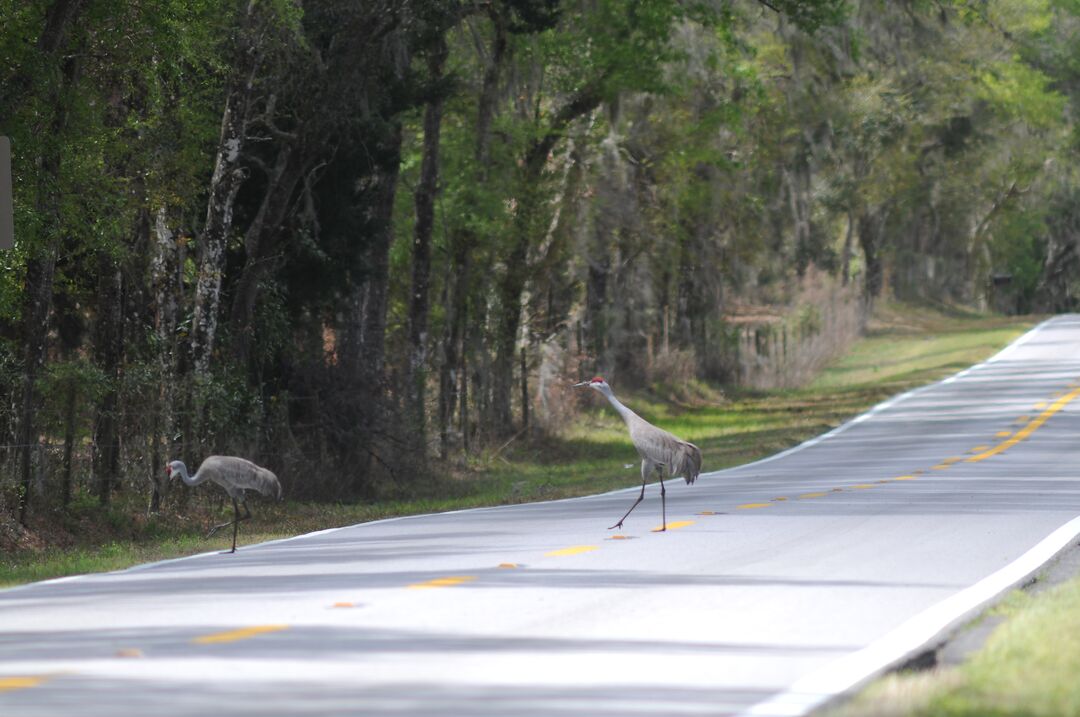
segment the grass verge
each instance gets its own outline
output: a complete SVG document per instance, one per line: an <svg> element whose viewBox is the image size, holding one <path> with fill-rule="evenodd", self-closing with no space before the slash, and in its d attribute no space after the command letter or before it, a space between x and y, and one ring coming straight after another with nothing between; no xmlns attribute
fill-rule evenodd
<svg viewBox="0 0 1080 717"><path fill-rule="evenodd" d="M634 393L619 392L623 401L649 420L701 446L707 472L768 456L826 431L893 394L941 378L990 356L1035 323L1029 318L980 316L899 305L880 306L865 338L805 389L754 393L699 385L695 401L670 401L677 392L658 386ZM469 457L466 462L449 468L441 482L418 490L416 499L368 504L273 504L252 500L254 518L240 527L242 545L391 516L578 496L640 484L639 463L619 418L594 395L586 412L558 437L519 441ZM209 540L202 539L208 524L219 522L230 512L220 491L211 486L196 491L185 500L170 495L160 515L145 517L143 495L120 495L112 508L102 509L88 499L76 501L69 511L36 517L35 529L45 534L52 529L66 536L58 547L13 552L0 560L0 587L59 576L118 569L144 562L227 548L232 536L220 534Z"/></svg>
<svg viewBox="0 0 1080 717"><path fill-rule="evenodd" d="M1045 717L1080 714L1080 599L1080 577L1034 595L1017 589L990 612L1004 617L1004 622L992 632L985 645L963 664L924 671L891 673L877 680L847 702L823 712L822 717Z"/></svg>

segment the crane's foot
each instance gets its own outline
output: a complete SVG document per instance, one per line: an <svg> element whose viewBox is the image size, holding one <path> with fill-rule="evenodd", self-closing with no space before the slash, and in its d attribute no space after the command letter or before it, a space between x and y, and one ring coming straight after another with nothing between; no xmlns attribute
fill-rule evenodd
<svg viewBox="0 0 1080 717"><path fill-rule="evenodd" d="M620 529L620 531L623 527L623 523L624 522L620 521L618 523L608 528L609 530Z"/></svg>

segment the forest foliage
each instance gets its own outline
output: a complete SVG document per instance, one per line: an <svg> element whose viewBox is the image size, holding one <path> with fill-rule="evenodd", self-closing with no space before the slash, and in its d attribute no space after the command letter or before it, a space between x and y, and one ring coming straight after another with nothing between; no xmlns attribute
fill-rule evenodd
<svg viewBox="0 0 1080 717"><path fill-rule="evenodd" d="M116 490L149 490L158 509L166 459L233 452L273 467L293 499L352 500L411 494L440 473L439 464L530 431L556 430L570 402L569 381L597 371L622 386L701 379L763 386L801 381L859 331L869 306L884 295L1019 312L1075 310L1080 286L1080 129L1080 2L1068 0L271 0L0 0L0 132L13 142L17 246L0 257L0 509L22 518L88 494L106 505Z"/></svg>

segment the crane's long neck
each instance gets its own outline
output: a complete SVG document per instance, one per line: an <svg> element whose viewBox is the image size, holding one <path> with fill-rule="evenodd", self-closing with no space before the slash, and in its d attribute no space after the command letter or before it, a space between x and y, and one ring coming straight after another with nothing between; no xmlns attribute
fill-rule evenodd
<svg viewBox="0 0 1080 717"><path fill-rule="evenodd" d="M619 401L609 387L601 388L601 393L606 397L613 407L628 424L632 417L636 417L636 414L630 409Z"/></svg>
<svg viewBox="0 0 1080 717"><path fill-rule="evenodd" d="M189 486L197 486L209 479L209 475L202 475L197 471L194 476L190 476L185 463L179 461L179 467L176 469L184 483Z"/></svg>

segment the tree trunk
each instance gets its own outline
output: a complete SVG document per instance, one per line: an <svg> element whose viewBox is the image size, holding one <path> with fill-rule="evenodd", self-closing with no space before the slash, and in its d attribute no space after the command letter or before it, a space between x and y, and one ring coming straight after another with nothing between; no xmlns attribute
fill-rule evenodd
<svg viewBox="0 0 1080 717"><path fill-rule="evenodd" d="M254 317L261 282L273 267L272 256L291 207L295 191L305 171L299 149L286 145L279 152L260 206L245 235L245 264L233 290L233 300L230 313L230 325L233 355L239 365L244 366L248 364L254 336Z"/></svg>
<svg viewBox="0 0 1080 717"><path fill-rule="evenodd" d="M373 171L374 197L370 199L371 215L369 226L370 242L364 257L366 266L363 275L353 277L348 310L342 331L341 356L347 374L361 377L374 386L383 384L385 338L389 281L389 250L394 238L393 223L393 207L399 175L402 139L402 130L399 124L392 129L377 166Z"/></svg>
<svg viewBox="0 0 1080 717"><path fill-rule="evenodd" d="M842 251L842 285L847 286L850 280L850 266L854 248L853 245L855 221L853 213L850 209L846 214L847 220L847 229L844 243Z"/></svg>
<svg viewBox="0 0 1080 717"><path fill-rule="evenodd" d="M401 158L402 128L396 124L385 139L367 185L372 196L364 198L368 247L364 256L365 270L353 274L340 334L338 369L346 400L337 402L332 419L337 427L335 439L343 441L351 461L350 490L353 495L363 497L370 493L370 474L375 456L372 446L373 430L385 431L382 415L385 399L384 363L389 281L389 251L394 238L393 211Z"/></svg>
<svg viewBox="0 0 1080 717"><path fill-rule="evenodd" d="M462 449L468 452L470 443L469 426L469 383L468 360L472 347L467 322L468 306L473 288L471 278L472 257L476 247L476 238L470 229L457 229L450 234L450 251L452 258L446 278L448 311L440 372L440 456L445 459L449 450L449 429L454 420L455 408L459 406L458 424L462 439ZM478 102L474 154L476 169L474 187L481 187L486 183L491 164L490 150L491 128L494 119L500 80L506 58L507 44L506 22L499 12L500 4L492 3L487 7L493 33L490 51L486 59Z"/></svg>
<svg viewBox="0 0 1080 717"><path fill-rule="evenodd" d="M511 396L515 358L522 311L522 298L528 276L529 251L543 202L539 189L549 154L571 123L599 106L601 97L597 87L586 86L556 113L545 133L531 144L522 162L521 190L514 222L512 246L506 260L506 269L497 286L498 310L495 323L495 353L492 378L492 428L498 433L504 435L512 430Z"/></svg>
<svg viewBox="0 0 1080 717"><path fill-rule="evenodd" d="M878 210L873 212L865 211L860 214L858 220L858 231L860 244L863 250L865 266L864 293L869 305L875 299L881 295L884 279L884 272L882 260L880 253L880 233L882 222L880 215L885 210Z"/></svg>
<svg viewBox="0 0 1080 717"><path fill-rule="evenodd" d="M106 379L107 387L97 413L93 452L94 472L98 482L98 495L100 504L108 505L118 477L119 459L119 439L118 420L120 369L123 343L122 270L111 257L103 252L99 255L99 279L101 283L99 290L98 314L95 340L98 363Z"/></svg>
<svg viewBox="0 0 1080 717"><path fill-rule="evenodd" d="M445 321L444 335L441 344L442 351L439 374L439 402L438 407L439 429L439 453L441 461L447 459L449 452L449 434L459 396L458 385L458 378L461 368L459 361L464 361L464 352L460 345L462 341L462 309L459 305L459 296L467 287L467 278L457 276L467 272L467 262L454 255L452 261L454 268L447 277L446 296L447 315Z"/></svg>
<svg viewBox="0 0 1080 717"><path fill-rule="evenodd" d="M57 188L49 183L59 179L61 166L60 140L67 126L67 109L63 101L64 88L74 81L76 70L75 59L67 58L61 62L61 77L59 86L52 88L54 114L47 128L54 140L46 146L46 153L41 157L37 190L37 211L42 220L42 241L40 247L31 248L27 261L22 318L24 343L22 389L18 441L20 454L19 477L20 484L19 507L19 521L25 526L32 478L32 455L38 444L35 410L39 402L36 382L45 362L48 333L48 323L57 257L61 241L61 204ZM73 0L69 2L58 1L50 8L45 29L38 44L46 53L55 54L62 44L66 28L80 10L81 2Z"/></svg>
<svg viewBox="0 0 1080 717"><path fill-rule="evenodd" d="M490 148L491 126L494 118L496 103L498 96L498 86L506 56L507 44L507 32L506 23L499 11L499 3L491 3L488 7L488 14L492 23L493 37L490 55L484 71L480 95L478 104L475 155L478 167L481 174L480 181L484 182L490 163Z"/></svg>
<svg viewBox="0 0 1080 717"><path fill-rule="evenodd" d="M205 221L198 245L198 274L191 330L190 349L195 376L202 377L208 373L214 349L219 315L221 285L224 266L226 243L232 227L235 198L247 174L241 162L251 115L254 91L254 79L260 62L255 16L257 4L252 0L248 5L238 32L232 73L228 81L221 126L209 192Z"/></svg>
<svg viewBox="0 0 1080 717"><path fill-rule="evenodd" d="M158 398L154 419L151 457L151 475L152 489L149 512L156 513L160 508L163 490L161 469L170 458L162 453L162 442L159 438L164 433L164 443L169 449L170 457L177 448L171 444L176 431L174 411L177 373L175 336L178 308L179 266L174 235L168 225L168 213L165 207L159 207L155 214L150 274L154 295L154 331L157 344Z"/></svg>
<svg viewBox="0 0 1080 717"><path fill-rule="evenodd" d="M423 156L419 182L415 192L415 210L416 214L412 258L412 284L409 308L409 352L405 378L406 406L417 456L422 462L426 455L426 379L431 253L431 245L435 214L435 202L439 172L439 152L440 132L444 99L440 85L448 48L441 37L438 44L428 59L429 80L434 88L434 95L426 104L423 125Z"/></svg>
<svg viewBox="0 0 1080 717"><path fill-rule="evenodd" d="M39 402L35 383L45 363L48 322L57 249L59 242L58 235L46 238L46 245L40 255L28 259L23 310L24 322L24 364L18 441L20 456L20 472L19 521L25 525L32 482L32 455L38 443L35 412ZM52 198L48 198L51 211L59 211ZM59 219L50 213L45 215L58 224ZM51 231L58 233L59 228L54 224Z"/></svg>

